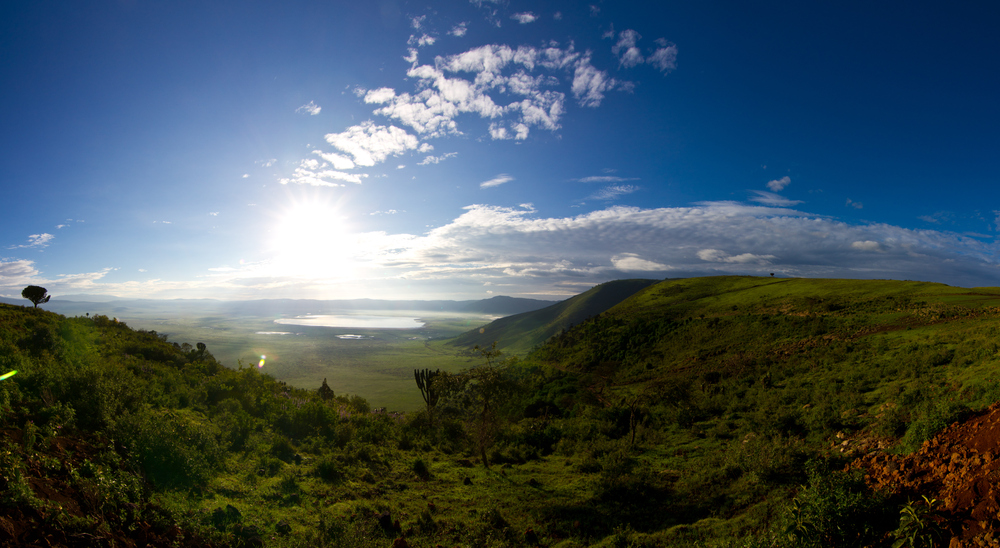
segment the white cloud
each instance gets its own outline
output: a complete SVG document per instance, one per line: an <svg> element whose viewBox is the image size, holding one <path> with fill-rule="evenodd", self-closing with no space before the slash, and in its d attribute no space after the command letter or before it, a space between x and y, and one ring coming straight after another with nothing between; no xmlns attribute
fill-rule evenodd
<svg viewBox="0 0 1000 548"><path fill-rule="evenodd" d="M55 228L59 229L66 228L70 226L66 224L60 224L55 226L57 227Z"/></svg>
<svg viewBox="0 0 1000 548"><path fill-rule="evenodd" d="M612 185L602 189L591 196L591 199L594 199L608 201L614 200L623 195L630 194L636 192L640 188L634 185Z"/></svg>
<svg viewBox="0 0 1000 548"><path fill-rule="evenodd" d="M845 205L857 209L861 209L864 207L863 204L864 203L856 202L848 198L846 201Z"/></svg>
<svg viewBox="0 0 1000 548"><path fill-rule="evenodd" d="M467 22L463 22L458 24L451 29L448 34L456 37L460 37L464 36L467 32Z"/></svg>
<svg viewBox="0 0 1000 548"><path fill-rule="evenodd" d="M643 63L644 61L640 51L636 45L641 36L634 30L628 29L619 33L619 40L612 49L612 52L619 57L620 66L627 68L633 67Z"/></svg>
<svg viewBox="0 0 1000 548"><path fill-rule="evenodd" d="M29 283L39 274L32 261L28 260L13 260L0 258L0 290L10 291L16 289L18 295L24 285Z"/></svg>
<svg viewBox="0 0 1000 548"><path fill-rule="evenodd" d="M769 181L766 186L770 190L774 192L780 192L791 183L790 177L786 176L779 179Z"/></svg>
<svg viewBox="0 0 1000 548"><path fill-rule="evenodd" d="M736 255L730 255L718 249L703 249L696 253L697 257L702 260L708 262L714 262L744 264L752 263L763 264L769 264L770 261L777 258L775 255L757 255L750 253L743 253Z"/></svg>
<svg viewBox="0 0 1000 548"><path fill-rule="evenodd" d="M590 107L596 107L600 105L605 93L615 88L619 84L616 80L608 77L607 72L596 69L591 63L589 54L576 62L571 91L581 106Z"/></svg>
<svg viewBox="0 0 1000 548"><path fill-rule="evenodd" d="M390 156L397 156L409 150L417 149L419 145L417 138L409 134L403 129L393 126L384 126L376 125L369 120L359 125L353 126L341 133L332 133L325 136L328 143L353 157L354 163L361 166L372 166L383 161Z"/></svg>
<svg viewBox="0 0 1000 548"><path fill-rule="evenodd" d="M248 178L251 176L247 173L246 173L242 175L241 178Z"/></svg>
<svg viewBox="0 0 1000 548"><path fill-rule="evenodd" d="M452 157L457 156L458 152L452 152L437 156L428 156L423 159L418 165L422 165L437 164L447 159Z"/></svg>
<svg viewBox="0 0 1000 548"><path fill-rule="evenodd" d="M514 178L507 174L500 174L492 179L480 183L480 188L489 188L498 186L514 180Z"/></svg>
<svg viewBox="0 0 1000 548"><path fill-rule="evenodd" d="M522 24L526 24L531 23L537 20L538 16L533 13L529 12L520 12L522 13L517 13L511 16L511 20L512 19Z"/></svg>
<svg viewBox="0 0 1000 548"><path fill-rule="evenodd" d="M995 230L1000 231L1000 210L993 210L993 214L995 215L994 226Z"/></svg>
<svg viewBox="0 0 1000 548"><path fill-rule="evenodd" d="M416 16L411 18L411 27L414 29L422 29L423 23L427 18L426 14L421 16Z"/></svg>
<svg viewBox="0 0 1000 548"><path fill-rule="evenodd" d="M55 237L54 235L47 233L43 233L39 234L32 234L28 236L28 243L26 244L10 246L8 249L30 248L43 248L48 246L49 244Z"/></svg>
<svg viewBox="0 0 1000 548"><path fill-rule="evenodd" d="M143 273L148 272L148 270L146 269L140 268L139 267L138 272Z"/></svg>
<svg viewBox="0 0 1000 548"><path fill-rule="evenodd" d="M625 272L645 271L646 272L671 270L671 267L652 261L646 260L635 254L631 253L624 253L611 257L612 266L616 269Z"/></svg>
<svg viewBox="0 0 1000 548"><path fill-rule="evenodd" d="M411 35L407 43L409 45L415 45L421 47L432 45L436 42L436 38L427 34L422 34L419 38L415 35Z"/></svg>
<svg viewBox="0 0 1000 548"><path fill-rule="evenodd" d="M216 211L214 212L209 212L209 215L212 216L218 216L220 212Z"/></svg>
<svg viewBox="0 0 1000 548"><path fill-rule="evenodd" d="M769 271L795 277L920 279L970 287L994 285L1000 270L1000 242L933 230L912 230L885 224L850 224L800 211L734 202L710 202L688 207L664 208L611 207L571 217L539 217L532 207L507 208L483 205L468 206L457 218L420 235L377 232L351 234L353 255L344 258L365 266L356 279L333 279L318 272L315 277L283 275L270 260L211 273L188 283L151 280L145 282L113 283L100 280L109 270L46 279L27 261L0 260L0 293L17 295L27 282L42 285L53 293L82 292L151 297L229 296L250 299L266 290L271 295L376 295L386 298L402 297L416 290L442 297L480 294L485 283L504 288L504 294L570 296L598 283L661 267L673 277L727 274L768 276ZM853 243L878 242L882 252L860 249ZM367 284L379 279L377 289Z"/></svg>
<svg viewBox="0 0 1000 548"><path fill-rule="evenodd" d="M313 154L317 154L325 161L330 163L334 169L341 170L355 169L355 164L351 159L336 153L326 153L320 150L313 150Z"/></svg>
<svg viewBox="0 0 1000 548"><path fill-rule="evenodd" d="M330 169L330 164L324 161L322 162L312 158L308 158L301 161L299 166L295 169L291 177L282 178L278 181L284 185L291 183L316 186L337 187L346 186L337 181L361 184L363 179L369 176L365 174L348 173L337 170L335 164L334 169ZM320 157L337 156L320 153ZM344 158L347 162L351 160Z"/></svg>
<svg viewBox="0 0 1000 548"><path fill-rule="evenodd" d="M866 240L864 241L855 241L851 243L851 248L862 251L872 251L877 252L882 251L882 246L878 242L870 240Z"/></svg>
<svg viewBox="0 0 1000 548"><path fill-rule="evenodd" d="M321 107L317 105L314 101L310 101L310 102L297 108L296 111L298 113L305 113L311 115L318 115L321 111Z"/></svg>
<svg viewBox="0 0 1000 548"><path fill-rule="evenodd" d="M678 52L677 46L672 44L659 48L646 58L646 62L666 74L676 69L676 63ZM663 41L664 45L667 42Z"/></svg>
<svg viewBox="0 0 1000 548"><path fill-rule="evenodd" d="M576 181L584 183L604 183L623 182L635 180L638 180L638 178L626 178L615 176L590 176L579 179L576 179Z"/></svg>
<svg viewBox="0 0 1000 548"><path fill-rule="evenodd" d="M770 192L760 191L752 191L756 196L750 198L751 201L763 204L769 206L783 207L796 205L803 202L799 200L791 200Z"/></svg>

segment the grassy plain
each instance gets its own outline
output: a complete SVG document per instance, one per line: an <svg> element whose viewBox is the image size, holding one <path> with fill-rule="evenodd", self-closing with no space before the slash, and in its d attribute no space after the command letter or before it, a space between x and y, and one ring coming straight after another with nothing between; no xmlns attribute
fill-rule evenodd
<svg viewBox="0 0 1000 548"><path fill-rule="evenodd" d="M426 325L418 329L370 329L304 326L277 324L274 316L204 315L187 315L190 311L174 314L160 310L148 312L138 309L123 310L119 319L134 329L151 330L168 335L170 341L194 345L201 341L221 363L230 368L257 367L261 356L266 356L263 371L296 388L317 389L325 378L336 394L346 393L363 396L374 408L385 407L393 411L407 412L421 409L425 405L413 381L413 370L426 368L454 372L478 363L472 354L458 347L443 344L443 340L489 322L491 318L484 315L419 311L391 313L395 316L420 318ZM385 311L351 311L356 314L387 315ZM340 335L356 335L366 337L361 339L340 339Z"/></svg>

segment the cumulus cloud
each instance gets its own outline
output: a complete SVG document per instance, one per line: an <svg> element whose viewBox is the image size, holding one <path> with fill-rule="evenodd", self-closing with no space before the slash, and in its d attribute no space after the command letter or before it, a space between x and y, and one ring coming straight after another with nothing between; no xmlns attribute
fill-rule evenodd
<svg viewBox="0 0 1000 548"><path fill-rule="evenodd" d="M436 38L430 35L426 34L422 34L421 36L411 35L408 41L408 45L415 45L421 47L432 45L436 42Z"/></svg>
<svg viewBox="0 0 1000 548"><path fill-rule="evenodd" d="M714 262L744 264L752 263L763 264L768 264L773 259L778 258L773 255L756 255L752 253L743 253L735 255L730 255L723 251L716 249L704 249L698 251L696 254L699 259L708 262Z"/></svg>
<svg viewBox="0 0 1000 548"><path fill-rule="evenodd" d="M882 246L878 242L870 240L866 240L864 241L856 241L851 243L851 248L858 250L863 251L877 252L882 251Z"/></svg>
<svg viewBox="0 0 1000 548"><path fill-rule="evenodd" d="M301 161L299 166L295 169L291 177L278 179L283 186L291 183L317 186L336 187L345 186L340 182L347 182L361 184L363 179L369 176L365 174L357 174L340 171L335 168L330 170L331 165L325 161L320 161L312 158L308 158ZM320 153L321 157L326 155Z"/></svg>
<svg viewBox="0 0 1000 548"><path fill-rule="evenodd" d="M758 191L753 191L755 195L750 198L750 200L759 203L770 206L784 207L796 205L803 202L799 200L791 200L770 192Z"/></svg>
<svg viewBox="0 0 1000 548"><path fill-rule="evenodd" d="M538 17L534 13L528 12L520 12L522 13L517 13L511 16L511 20L512 19L522 24L527 24L536 21Z"/></svg>
<svg viewBox="0 0 1000 548"><path fill-rule="evenodd" d="M678 52L677 46L669 43L662 39L657 40L662 45L646 58L646 63L655 67L664 74L666 74L676 69L676 63Z"/></svg>
<svg viewBox="0 0 1000 548"><path fill-rule="evenodd" d="M422 279L500 281L534 287L548 287L571 280L605 281L632 270L669 270L676 275L782 272L788 276L864 278L923 279L955 284L984 285L1000 271L997 259L999 245L945 232L915 231L885 224L852 225L794 210L716 201L695 207L647 209L619 206L566 218L536 218L534 210L480 205L469 206L459 218L422 236L377 235L369 243L373 260L411 280Z"/></svg>
<svg viewBox="0 0 1000 548"><path fill-rule="evenodd" d="M326 141L339 150L351 156L355 164L361 166L372 166L383 161L390 156L397 156L409 150L416 150L419 146L419 140L404 130L395 126L385 126L377 125L370 121L366 121L359 125L353 126L341 133L332 133L325 136Z"/></svg>
<svg viewBox="0 0 1000 548"><path fill-rule="evenodd" d="M480 183L480 188L489 188L499 186L508 182L514 180L514 178L507 174L500 174L492 179Z"/></svg>
<svg viewBox="0 0 1000 548"><path fill-rule="evenodd" d="M639 49L636 45L641 36L634 30L627 29L619 33L619 41L613 46L612 51L619 59L620 66L630 68L642 64L644 60Z"/></svg>
<svg viewBox="0 0 1000 548"><path fill-rule="evenodd" d="M769 181L766 186L770 190L774 192L780 192L791 183L791 177L785 176L779 179Z"/></svg>
<svg viewBox="0 0 1000 548"><path fill-rule="evenodd" d="M454 26L448 34L452 36L459 37L465 36L467 32L467 22L463 22Z"/></svg>
<svg viewBox="0 0 1000 548"><path fill-rule="evenodd" d="M640 189L638 186L632 185L612 185L602 189L591 196L591 199L610 201L624 195L633 193Z"/></svg>
<svg viewBox="0 0 1000 548"><path fill-rule="evenodd" d="M613 267L618 270L625 272L633 272L640 271L645 272L670 270L671 267L652 261L647 260L634 253L623 253L623 254L612 256L610 260Z"/></svg>
<svg viewBox="0 0 1000 548"><path fill-rule="evenodd" d="M317 154L325 161L329 163L335 170L347 170L356 168L355 164L351 159L339 154L333 153L327 153L320 150L313 150L313 154Z"/></svg>
<svg viewBox="0 0 1000 548"><path fill-rule="evenodd" d="M321 111L321 107L317 105L314 101L310 101L310 102L297 108L296 111L298 113L303 113L311 115L318 115Z"/></svg>

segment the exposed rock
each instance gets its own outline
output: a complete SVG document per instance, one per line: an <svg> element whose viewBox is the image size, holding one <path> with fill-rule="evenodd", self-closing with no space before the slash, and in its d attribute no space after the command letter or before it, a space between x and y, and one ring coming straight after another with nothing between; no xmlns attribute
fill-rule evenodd
<svg viewBox="0 0 1000 548"><path fill-rule="evenodd" d="M967 420L950 425L912 454L903 456L880 453L870 453L854 461L850 467L865 470L867 483L881 491L918 500L923 496L939 500L942 524L952 536L949 548L962 548L978 546L993 546L998 544L993 532L1000 528L1000 459L1000 402L982 413Z"/></svg>

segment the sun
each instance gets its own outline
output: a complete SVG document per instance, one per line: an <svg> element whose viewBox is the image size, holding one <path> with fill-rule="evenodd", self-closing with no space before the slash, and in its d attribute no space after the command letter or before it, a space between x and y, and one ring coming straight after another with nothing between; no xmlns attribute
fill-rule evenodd
<svg viewBox="0 0 1000 548"><path fill-rule="evenodd" d="M314 278L332 278L348 276L354 267L353 258L357 251L357 237L351 233L344 216L336 207L316 201L293 204L278 217L270 235L269 247L274 255L275 265L286 275Z"/></svg>

